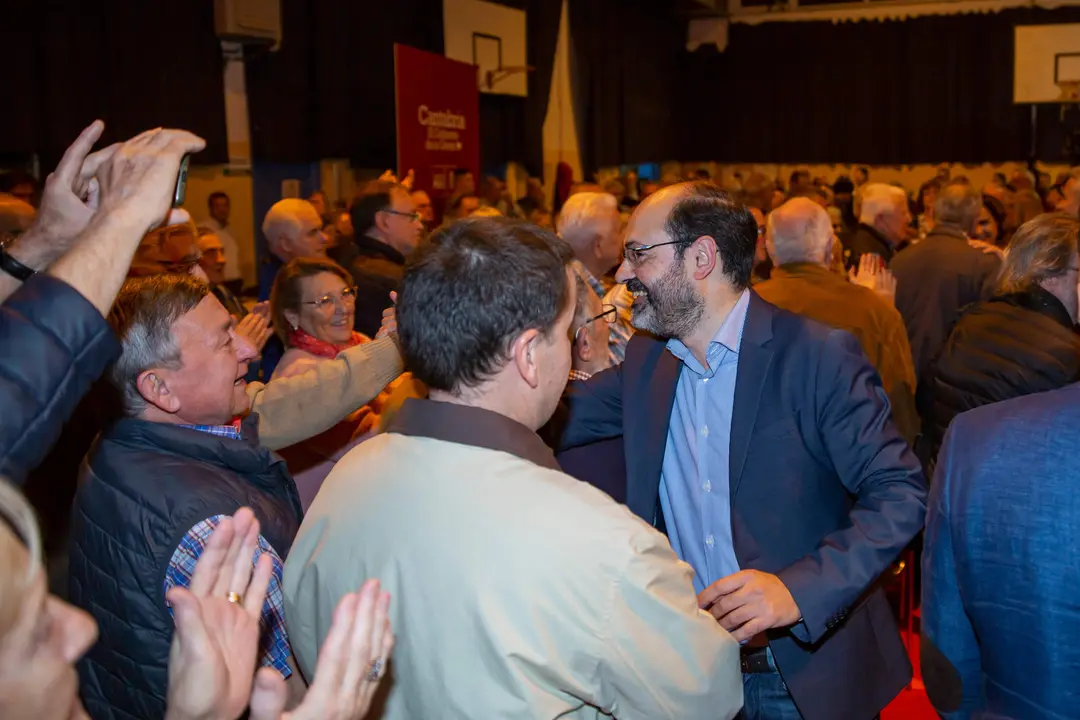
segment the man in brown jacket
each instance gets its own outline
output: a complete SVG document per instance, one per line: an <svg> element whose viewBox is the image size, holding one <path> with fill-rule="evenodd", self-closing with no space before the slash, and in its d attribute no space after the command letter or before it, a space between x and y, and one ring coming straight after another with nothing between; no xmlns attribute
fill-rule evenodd
<svg viewBox="0 0 1080 720"><path fill-rule="evenodd" d="M848 331L857 338L864 352L880 375L891 405L895 422L909 444L913 443L920 427L915 408L915 375L911 352L904 324L898 312L873 291L855 284L827 269L835 239L828 214L817 204L805 198L795 198L769 214L766 240L768 252L775 266L770 279L753 287L762 298L774 305L833 327Z"/></svg>

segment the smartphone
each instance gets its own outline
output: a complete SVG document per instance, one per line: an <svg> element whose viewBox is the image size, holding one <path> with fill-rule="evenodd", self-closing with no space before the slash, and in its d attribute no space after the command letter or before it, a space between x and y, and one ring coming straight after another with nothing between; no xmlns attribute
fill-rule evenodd
<svg viewBox="0 0 1080 720"><path fill-rule="evenodd" d="M185 201L190 155L185 154L181 161L174 191L173 206L175 208L181 207Z"/></svg>

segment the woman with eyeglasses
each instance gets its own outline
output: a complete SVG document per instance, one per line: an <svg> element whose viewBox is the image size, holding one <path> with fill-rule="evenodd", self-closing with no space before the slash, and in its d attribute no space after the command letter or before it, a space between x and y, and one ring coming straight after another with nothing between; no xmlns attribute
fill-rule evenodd
<svg viewBox="0 0 1080 720"><path fill-rule="evenodd" d="M340 352L371 341L368 337L353 330L357 293L349 273L336 263L322 258L305 257L293 259L279 271L272 289L270 301L272 324L287 349L272 375L271 381L303 374L319 363L333 360ZM330 429L310 439L279 451L296 481L304 511L308 507L335 462L357 443L370 436L377 426L379 397L361 408Z"/></svg>

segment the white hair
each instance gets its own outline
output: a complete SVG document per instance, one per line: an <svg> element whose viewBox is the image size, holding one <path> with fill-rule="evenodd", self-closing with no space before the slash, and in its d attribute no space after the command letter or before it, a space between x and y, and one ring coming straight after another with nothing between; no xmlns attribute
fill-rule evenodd
<svg viewBox="0 0 1080 720"><path fill-rule="evenodd" d="M867 225L873 225L878 215L895 213L908 202L906 192L901 188L881 183L874 183L866 186L861 199L861 211L859 217L860 222Z"/></svg>
<svg viewBox="0 0 1080 720"><path fill-rule="evenodd" d="M317 212L312 204L306 200L294 198L287 198L279 201L272 206L264 218L262 230L272 251L279 246L282 235L292 237L298 234L300 229L299 214L308 211L317 215Z"/></svg>
<svg viewBox="0 0 1080 720"><path fill-rule="evenodd" d="M595 227L597 220L604 215L618 210L617 202L614 196L608 193L582 192L570 196L560 211L557 230L559 235L576 253L586 251L597 238L598 233Z"/></svg>
<svg viewBox="0 0 1080 720"><path fill-rule="evenodd" d="M776 266L799 262L822 264L827 262L833 234L832 223L828 213L818 204L808 198L801 197L790 200L769 214L767 221L769 252Z"/></svg>

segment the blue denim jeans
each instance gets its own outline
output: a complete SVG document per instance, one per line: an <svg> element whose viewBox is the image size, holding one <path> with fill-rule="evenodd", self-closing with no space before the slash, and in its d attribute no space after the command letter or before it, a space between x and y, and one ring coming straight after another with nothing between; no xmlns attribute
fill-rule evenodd
<svg viewBox="0 0 1080 720"><path fill-rule="evenodd" d="M738 718L742 720L803 720L781 676L778 672L770 649L768 653L769 663L774 671L769 673L747 673L743 675L744 693L744 707Z"/></svg>

